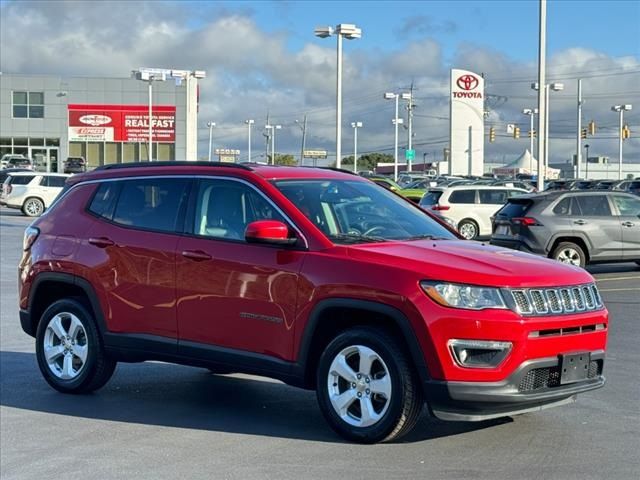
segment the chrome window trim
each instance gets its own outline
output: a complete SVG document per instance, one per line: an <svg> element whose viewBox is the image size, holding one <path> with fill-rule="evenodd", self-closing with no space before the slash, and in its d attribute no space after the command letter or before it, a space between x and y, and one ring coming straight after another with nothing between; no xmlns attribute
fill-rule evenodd
<svg viewBox="0 0 640 480"><path fill-rule="evenodd" d="M277 205L263 192L250 182L244 179L230 176L212 175L201 175L203 174L193 175L188 174L180 175L175 174L167 175L160 174L158 175L146 175L119 177L81 181L73 185L60 196L56 198L52 205L46 210L43 216L52 210L57 204L60 201L76 188L80 186L107 182L168 178L208 179L221 180L229 180L241 183L251 188L266 200L290 225L296 232L303 241L305 249L309 250L309 243L301 230L281 208ZM214 240L225 240L212 237L205 237ZM163 232L169 234L173 232ZM181 232L174 232L173 233L178 234ZM206 238L199 236L197 238Z"/></svg>

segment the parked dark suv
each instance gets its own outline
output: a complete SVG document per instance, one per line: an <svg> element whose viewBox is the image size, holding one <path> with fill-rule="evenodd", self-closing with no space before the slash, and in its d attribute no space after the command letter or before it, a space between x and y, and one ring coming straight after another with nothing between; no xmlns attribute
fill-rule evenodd
<svg viewBox="0 0 640 480"><path fill-rule="evenodd" d="M68 157L64 162L64 173L82 173L86 172L86 160L82 157Z"/></svg>
<svg viewBox="0 0 640 480"><path fill-rule="evenodd" d="M320 407L329 424L344 437L364 443L396 439L413 428L425 403L440 419L480 421L572 402L577 394L601 387L609 318L592 277L585 271L543 258L463 240L415 204L356 175L329 169L187 162L147 163L110 166L71 177L56 203L26 230L19 272L20 321L25 332L35 337L37 363L48 384L62 392L86 394L107 383L117 363L158 360L209 368L215 373L244 372L272 377L296 386L315 390Z"/></svg>
<svg viewBox="0 0 640 480"><path fill-rule="evenodd" d="M527 195L509 199L507 204L494 216L491 244L539 254L567 263L583 267L591 263L640 261L640 198L623 192L601 191L582 192L578 191L556 191L533 196Z"/></svg>

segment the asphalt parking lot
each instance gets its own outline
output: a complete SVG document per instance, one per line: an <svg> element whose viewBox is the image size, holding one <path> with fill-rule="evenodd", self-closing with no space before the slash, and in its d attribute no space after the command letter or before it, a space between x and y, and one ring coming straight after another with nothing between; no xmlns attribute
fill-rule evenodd
<svg viewBox="0 0 640 480"><path fill-rule="evenodd" d="M299 390L268 379L241 375L213 376L205 370L157 363L120 364L112 380L96 394L85 396L61 395L43 381L36 364L33 339L20 330L17 306L16 267L21 251L22 232L31 220L0 207L0 477L4 480L54 477L77 478L81 475L99 479L123 478L294 479L304 478L395 479L636 479L640 468L640 348L640 269L634 263L591 267L611 316L609 343L605 372L608 382L604 389L582 395L575 404L523 416L479 423L445 423L423 416L417 428L398 443L367 446L345 443L329 429L316 405L314 393Z"/></svg>

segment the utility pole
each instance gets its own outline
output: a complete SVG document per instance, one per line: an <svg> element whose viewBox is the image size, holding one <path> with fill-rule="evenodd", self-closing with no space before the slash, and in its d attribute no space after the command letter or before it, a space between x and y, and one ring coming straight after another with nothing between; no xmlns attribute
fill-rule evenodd
<svg viewBox="0 0 640 480"><path fill-rule="evenodd" d="M270 136L271 132L270 129L267 129L267 133L262 135L266 137L265 148L265 160L267 164L268 164L270 144ZM270 125L269 118L269 113L268 111L266 121L266 125Z"/></svg>
<svg viewBox="0 0 640 480"><path fill-rule="evenodd" d="M582 119L582 80L578 78L577 109L577 125L576 148L576 178L581 178L581 141Z"/></svg>
<svg viewBox="0 0 640 480"><path fill-rule="evenodd" d="M538 109L539 113L538 120L538 130L539 134L538 141L538 166L537 185L538 191L544 191L544 177L546 172L543 169L546 164L546 158L544 158L546 140L545 124L547 116L545 101L544 87L546 84L546 14L547 0L539 0L539 44L538 67Z"/></svg>
<svg viewBox="0 0 640 480"><path fill-rule="evenodd" d="M305 113L303 121L303 125L301 126L302 134L302 141L300 159L299 165L302 166L303 164L304 157L304 153L306 142L306 136L307 120L307 116ZM300 126L298 120L294 121Z"/></svg>
<svg viewBox="0 0 640 480"><path fill-rule="evenodd" d="M408 144L407 149L412 151L412 126L413 110L414 106L413 101L413 80L410 87L410 94L408 103L407 107L408 111ZM412 161L407 160L407 171L410 172L412 171Z"/></svg>

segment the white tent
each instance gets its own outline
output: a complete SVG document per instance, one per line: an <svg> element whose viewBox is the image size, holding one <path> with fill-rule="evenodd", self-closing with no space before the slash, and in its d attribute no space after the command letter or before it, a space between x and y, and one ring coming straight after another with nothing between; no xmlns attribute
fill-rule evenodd
<svg viewBox="0 0 640 480"><path fill-rule="evenodd" d="M515 160L509 164L499 167L493 169L493 173L497 175L510 175L514 176L517 174L524 174L537 175L538 171L538 162L529 151L527 148L516 160ZM558 169L546 167L545 178L558 179L561 171Z"/></svg>

